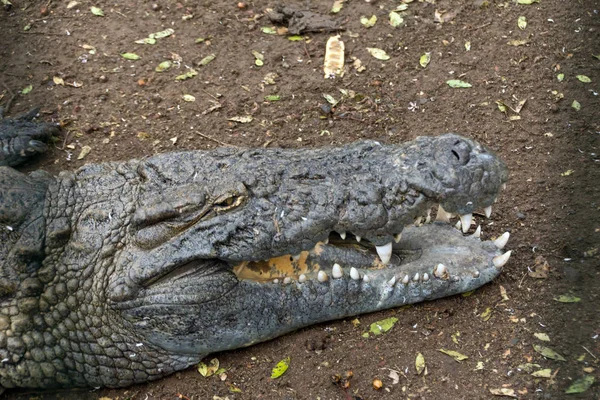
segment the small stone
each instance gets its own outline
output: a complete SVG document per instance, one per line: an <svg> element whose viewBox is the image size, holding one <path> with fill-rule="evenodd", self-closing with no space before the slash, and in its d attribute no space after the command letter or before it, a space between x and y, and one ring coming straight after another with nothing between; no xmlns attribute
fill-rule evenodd
<svg viewBox="0 0 600 400"><path fill-rule="evenodd" d="M160 11L162 7L158 4L157 3L153 3L151 7L153 11Z"/></svg>
<svg viewBox="0 0 600 400"><path fill-rule="evenodd" d="M520 220L524 220L526 219L526 215L523 213L518 211L516 214L517 218Z"/></svg>
<svg viewBox="0 0 600 400"><path fill-rule="evenodd" d="M98 77L98 80L103 83L107 82L108 80L108 78L104 75L102 75Z"/></svg>
<svg viewBox="0 0 600 400"><path fill-rule="evenodd" d="M372 385L375 390L380 390L383 386L383 384L381 380L376 378L376 379L373 380Z"/></svg>

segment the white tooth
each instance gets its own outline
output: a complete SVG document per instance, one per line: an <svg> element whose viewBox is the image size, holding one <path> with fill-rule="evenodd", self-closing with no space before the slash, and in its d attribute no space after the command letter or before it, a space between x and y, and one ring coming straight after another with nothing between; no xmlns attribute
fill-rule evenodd
<svg viewBox="0 0 600 400"><path fill-rule="evenodd" d="M359 242L360 242L362 238L360 237L362 236L355 235L356 241Z"/></svg>
<svg viewBox="0 0 600 400"><path fill-rule="evenodd" d="M408 284L409 280L409 276L407 275L405 275L402 280L403 285L404 284Z"/></svg>
<svg viewBox="0 0 600 400"><path fill-rule="evenodd" d="M434 271L434 276L438 277L439 278L443 278L447 273L447 268L443 263L442 265L441 263L437 265Z"/></svg>
<svg viewBox="0 0 600 400"><path fill-rule="evenodd" d="M403 234L399 233L392 236L394 237L394 241L397 243L399 243L401 241L402 235Z"/></svg>
<svg viewBox="0 0 600 400"><path fill-rule="evenodd" d="M416 218L415 219L413 223L414 225L418 227L419 226L422 224L422 217L420 216Z"/></svg>
<svg viewBox="0 0 600 400"><path fill-rule="evenodd" d="M452 216L452 214L445 211L441 205L442 204L439 204L438 211L436 217L436 221L446 222L449 223Z"/></svg>
<svg viewBox="0 0 600 400"><path fill-rule="evenodd" d="M507 186L505 182L503 185L502 183L502 189L505 190Z"/></svg>
<svg viewBox="0 0 600 400"><path fill-rule="evenodd" d="M418 272L416 273L415 274L413 278L413 281L418 282L420 278L420 276Z"/></svg>
<svg viewBox="0 0 600 400"><path fill-rule="evenodd" d="M497 203L498 199L496 197L493 201L493 203Z"/></svg>
<svg viewBox="0 0 600 400"><path fill-rule="evenodd" d="M299 282L302 283L306 282L307 278L305 274L301 274L298 279Z"/></svg>
<svg viewBox="0 0 600 400"><path fill-rule="evenodd" d="M425 224L429 224L431 221L431 209L429 209L428 208L427 213L425 220Z"/></svg>
<svg viewBox="0 0 600 400"><path fill-rule="evenodd" d="M473 272L473 276L474 278L478 278L480 276L480 272L477 270Z"/></svg>
<svg viewBox="0 0 600 400"><path fill-rule="evenodd" d="M422 280L425 281L423 282L429 281L429 276L426 272L425 274L424 272Z"/></svg>
<svg viewBox="0 0 600 400"><path fill-rule="evenodd" d="M284 284L288 284L291 283L292 279L289 277L285 277L283 281Z"/></svg>
<svg viewBox="0 0 600 400"><path fill-rule="evenodd" d="M386 283L390 286L393 286L396 282L396 277L394 276Z"/></svg>
<svg viewBox="0 0 600 400"><path fill-rule="evenodd" d="M274 278L273 283L278 284L279 283L279 279L275 279Z"/></svg>
<svg viewBox="0 0 600 400"><path fill-rule="evenodd" d="M352 267L350 270L350 277L354 280L359 280L360 278L360 274L356 268Z"/></svg>
<svg viewBox="0 0 600 400"><path fill-rule="evenodd" d="M503 249L507 243L509 239L510 235L509 232L506 232L503 234L495 240L493 242L495 246L499 249Z"/></svg>
<svg viewBox="0 0 600 400"><path fill-rule="evenodd" d="M392 252L392 244L391 242L387 244L382 246L376 246L376 250L383 264L386 265L388 264L391 258Z"/></svg>
<svg viewBox="0 0 600 400"><path fill-rule="evenodd" d="M456 222L456 223L454 227L458 230L461 230L462 226L462 223L460 219Z"/></svg>
<svg viewBox="0 0 600 400"><path fill-rule="evenodd" d="M463 233L467 233L470 228L472 220L472 215L470 212L469 214L461 215L460 218L462 225L462 231Z"/></svg>
<svg viewBox="0 0 600 400"><path fill-rule="evenodd" d="M346 232L340 232L339 234L342 240L345 240L346 238Z"/></svg>
<svg viewBox="0 0 600 400"><path fill-rule="evenodd" d="M328 244L329 242L329 238L326 238L323 242L324 244Z"/></svg>
<svg viewBox="0 0 600 400"><path fill-rule="evenodd" d="M337 279L342 277L343 275L343 271L340 265L336 263L336 264L333 265L332 270L332 276Z"/></svg>
<svg viewBox="0 0 600 400"><path fill-rule="evenodd" d="M486 207L485 207L484 211L486 218L490 218L492 213L492 207L491 205Z"/></svg>
<svg viewBox="0 0 600 400"><path fill-rule="evenodd" d="M507 252L499 256L494 257L492 261L493 261L493 263L496 268L500 268L504 266L508 261L511 255L512 250Z"/></svg>
<svg viewBox="0 0 600 400"><path fill-rule="evenodd" d="M319 282L324 282L328 280L328 275L323 271L319 271L318 274L317 278Z"/></svg>
<svg viewBox="0 0 600 400"><path fill-rule="evenodd" d="M363 281L366 283L367 283L371 280L370 279L368 275L364 275L363 277Z"/></svg>
<svg viewBox="0 0 600 400"><path fill-rule="evenodd" d="M472 237L476 238L480 238L481 236L481 227L479 224L477 228L475 231L471 236Z"/></svg>

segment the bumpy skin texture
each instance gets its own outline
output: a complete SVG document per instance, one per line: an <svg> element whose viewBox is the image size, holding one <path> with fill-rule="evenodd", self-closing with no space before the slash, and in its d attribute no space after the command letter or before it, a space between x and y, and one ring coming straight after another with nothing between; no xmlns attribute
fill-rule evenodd
<svg viewBox="0 0 600 400"><path fill-rule="evenodd" d="M42 173L26 176L7 167L0 167L0 366L0 387L123 386L158 378L191 365L210 352L250 345L314 323L454 294L480 287L500 273L490 260L500 254L494 244L467 237L449 226L437 223L417 228L404 228L438 202L449 212L468 213L492 204L508 175L504 164L477 143L450 133L436 138L420 138L400 146L365 141L338 148L294 150L270 149L229 149L163 154L145 160L85 166L74 173L65 172L54 178ZM283 283L280 279L241 279L236 273L240 265L299 253L320 270L330 272L334 263L343 265L344 277L320 282L315 271L306 271L307 279ZM394 234L404 232L388 265L383 265L374 252L345 243L324 243L332 231L353 233L372 247L391 242ZM449 266L450 274L434 279L432 269L440 261ZM431 279L400 280L418 273Z"/></svg>

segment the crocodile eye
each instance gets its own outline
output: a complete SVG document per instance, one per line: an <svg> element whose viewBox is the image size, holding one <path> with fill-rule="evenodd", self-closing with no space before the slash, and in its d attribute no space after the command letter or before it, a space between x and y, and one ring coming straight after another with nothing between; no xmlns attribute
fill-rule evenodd
<svg viewBox="0 0 600 400"><path fill-rule="evenodd" d="M217 213L222 213L236 208L243 204L247 197L243 195L226 195L228 196L223 196L217 199L213 205L213 210Z"/></svg>

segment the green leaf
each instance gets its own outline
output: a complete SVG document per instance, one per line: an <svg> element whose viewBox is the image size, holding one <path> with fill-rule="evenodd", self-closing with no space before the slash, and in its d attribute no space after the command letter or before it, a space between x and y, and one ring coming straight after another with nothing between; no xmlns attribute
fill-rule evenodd
<svg viewBox="0 0 600 400"><path fill-rule="evenodd" d="M573 103L572 101L571 107L577 111L580 111L581 107L581 105L577 100L573 100Z"/></svg>
<svg viewBox="0 0 600 400"><path fill-rule="evenodd" d="M531 370L532 372L534 368L538 368L542 367L538 364L532 363L528 363L524 364L520 364L517 368L526 372L531 373Z"/></svg>
<svg viewBox="0 0 600 400"><path fill-rule="evenodd" d="M531 375L535 377L547 378L551 378L552 376L552 370L550 369L542 369L532 373Z"/></svg>
<svg viewBox="0 0 600 400"><path fill-rule="evenodd" d="M400 14L394 11L391 11L389 14L390 23L393 27L397 27L401 25L404 21L404 20Z"/></svg>
<svg viewBox="0 0 600 400"><path fill-rule="evenodd" d="M372 56L380 60L389 60L390 56L383 50L378 48L369 48L368 46L367 50Z"/></svg>
<svg viewBox="0 0 600 400"><path fill-rule="evenodd" d="M208 64L213 61L216 57L216 55L214 54L210 54L202 59L197 65L204 66Z"/></svg>
<svg viewBox="0 0 600 400"><path fill-rule="evenodd" d="M590 78L588 76L584 75L578 75L576 76L579 81L585 83L590 83L592 82Z"/></svg>
<svg viewBox="0 0 600 400"><path fill-rule="evenodd" d="M420 353L418 353L415 362L415 366L417 374L418 375L420 375L423 371L425 368L425 361L424 356Z"/></svg>
<svg viewBox="0 0 600 400"><path fill-rule="evenodd" d="M569 387L565 392L567 394L571 394L582 393L586 391L594 384L595 380L594 376L587 375L587 376L577 380L572 384Z"/></svg>
<svg viewBox="0 0 600 400"><path fill-rule="evenodd" d="M175 32L174 29L170 28L154 33L150 34L149 37L150 38L157 39L161 39L170 36Z"/></svg>
<svg viewBox="0 0 600 400"><path fill-rule="evenodd" d="M209 365L204 364L206 363L201 362L197 365L197 369L200 374L204 377L209 377L215 374L215 373L219 368L219 363L218 359L214 358L210 360Z"/></svg>
<svg viewBox="0 0 600 400"><path fill-rule="evenodd" d="M235 116L230 118L227 120L241 123L248 123L252 121L254 117L250 116Z"/></svg>
<svg viewBox="0 0 600 400"><path fill-rule="evenodd" d="M157 43L156 39L148 37L143 39L137 40L134 42L137 44L147 44L152 45Z"/></svg>
<svg viewBox="0 0 600 400"><path fill-rule="evenodd" d="M190 70L183 74L176 76L175 80L179 81L183 81L184 80L189 79L199 74L194 69L190 69Z"/></svg>
<svg viewBox="0 0 600 400"><path fill-rule="evenodd" d="M517 23L519 28L522 30L524 30L527 26L527 20L525 16L519 16L518 19Z"/></svg>
<svg viewBox="0 0 600 400"><path fill-rule="evenodd" d="M268 101L277 101L281 100L281 96L279 95L267 95L266 97L265 95L265 100Z"/></svg>
<svg viewBox="0 0 600 400"><path fill-rule="evenodd" d="M304 37L300 35L291 35L293 36L288 36L288 40L293 42L296 41L303 41L304 39Z"/></svg>
<svg viewBox="0 0 600 400"><path fill-rule="evenodd" d="M526 5L530 5L534 3L537 3L541 0L517 0L518 5L519 4Z"/></svg>
<svg viewBox="0 0 600 400"><path fill-rule="evenodd" d="M459 80L449 80L446 82L450 87L455 88L469 88L473 86L469 83Z"/></svg>
<svg viewBox="0 0 600 400"><path fill-rule="evenodd" d="M167 70L172 66L172 62L167 60L160 63L155 69L156 72L163 72Z"/></svg>
<svg viewBox="0 0 600 400"><path fill-rule="evenodd" d="M534 337L535 337L539 340L543 341L550 342L550 339L548 335L544 333L534 333Z"/></svg>
<svg viewBox="0 0 600 400"><path fill-rule="evenodd" d="M537 345L533 345L534 350L542 355L547 358L559 361L566 361L566 359L562 356L552 349L548 347Z"/></svg>
<svg viewBox="0 0 600 400"><path fill-rule="evenodd" d="M331 13L336 13L340 12L343 6L343 4L345 0L335 0L333 3L331 10Z"/></svg>
<svg viewBox="0 0 600 400"><path fill-rule="evenodd" d="M404 11L408 9L408 4L404 3L402 3L398 5L395 9L395 11Z"/></svg>
<svg viewBox="0 0 600 400"><path fill-rule="evenodd" d="M33 88L34 87L30 84L21 90L21 94L25 95L31 92Z"/></svg>
<svg viewBox="0 0 600 400"><path fill-rule="evenodd" d="M129 60L137 60L141 58L140 56L134 53L121 53L121 57L122 57Z"/></svg>
<svg viewBox="0 0 600 400"><path fill-rule="evenodd" d="M278 378L281 376L288 370L290 362L290 357L288 357L278 362L277 364L272 370L271 378L274 379Z"/></svg>
<svg viewBox="0 0 600 400"><path fill-rule="evenodd" d="M390 330L398 320L398 318L392 317L383 320L377 321L371 324L370 327L369 331L375 335L379 335L386 332Z"/></svg>
<svg viewBox="0 0 600 400"><path fill-rule="evenodd" d="M448 355L454 359L458 362L468 359L469 357L462 354L458 352L452 350L438 349L438 351L439 351L447 355Z"/></svg>
<svg viewBox="0 0 600 400"><path fill-rule="evenodd" d="M580 302L581 300L582 299L571 294L565 294L552 298L556 301L564 303L571 303Z"/></svg>
<svg viewBox="0 0 600 400"><path fill-rule="evenodd" d="M275 27L261 27L261 31L266 34L273 34L273 35L277 34Z"/></svg>
<svg viewBox="0 0 600 400"><path fill-rule="evenodd" d="M375 25L377 21L377 17L376 15L372 15L369 19L365 16L361 16L360 20L361 24L367 28L369 28Z"/></svg>
<svg viewBox="0 0 600 400"><path fill-rule="evenodd" d="M98 7L92 6L90 9L92 13L93 14L97 16L104 16L104 13L102 9Z"/></svg>
<svg viewBox="0 0 600 400"><path fill-rule="evenodd" d="M431 60L431 53L429 52L427 52L420 57L419 64L425 69L430 62Z"/></svg>
<svg viewBox="0 0 600 400"><path fill-rule="evenodd" d="M592 54L593 57L599 60L600 60L600 54L596 55Z"/></svg>
<svg viewBox="0 0 600 400"><path fill-rule="evenodd" d="M563 73L559 73L557 76L557 80L560 82L562 82L564 79L564 75Z"/></svg>
<svg viewBox="0 0 600 400"><path fill-rule="evenodd" d="M490 307L488 307L480 316L480 317L484 322L489 320L491 318L493 311L494 310Z"/></svg>

